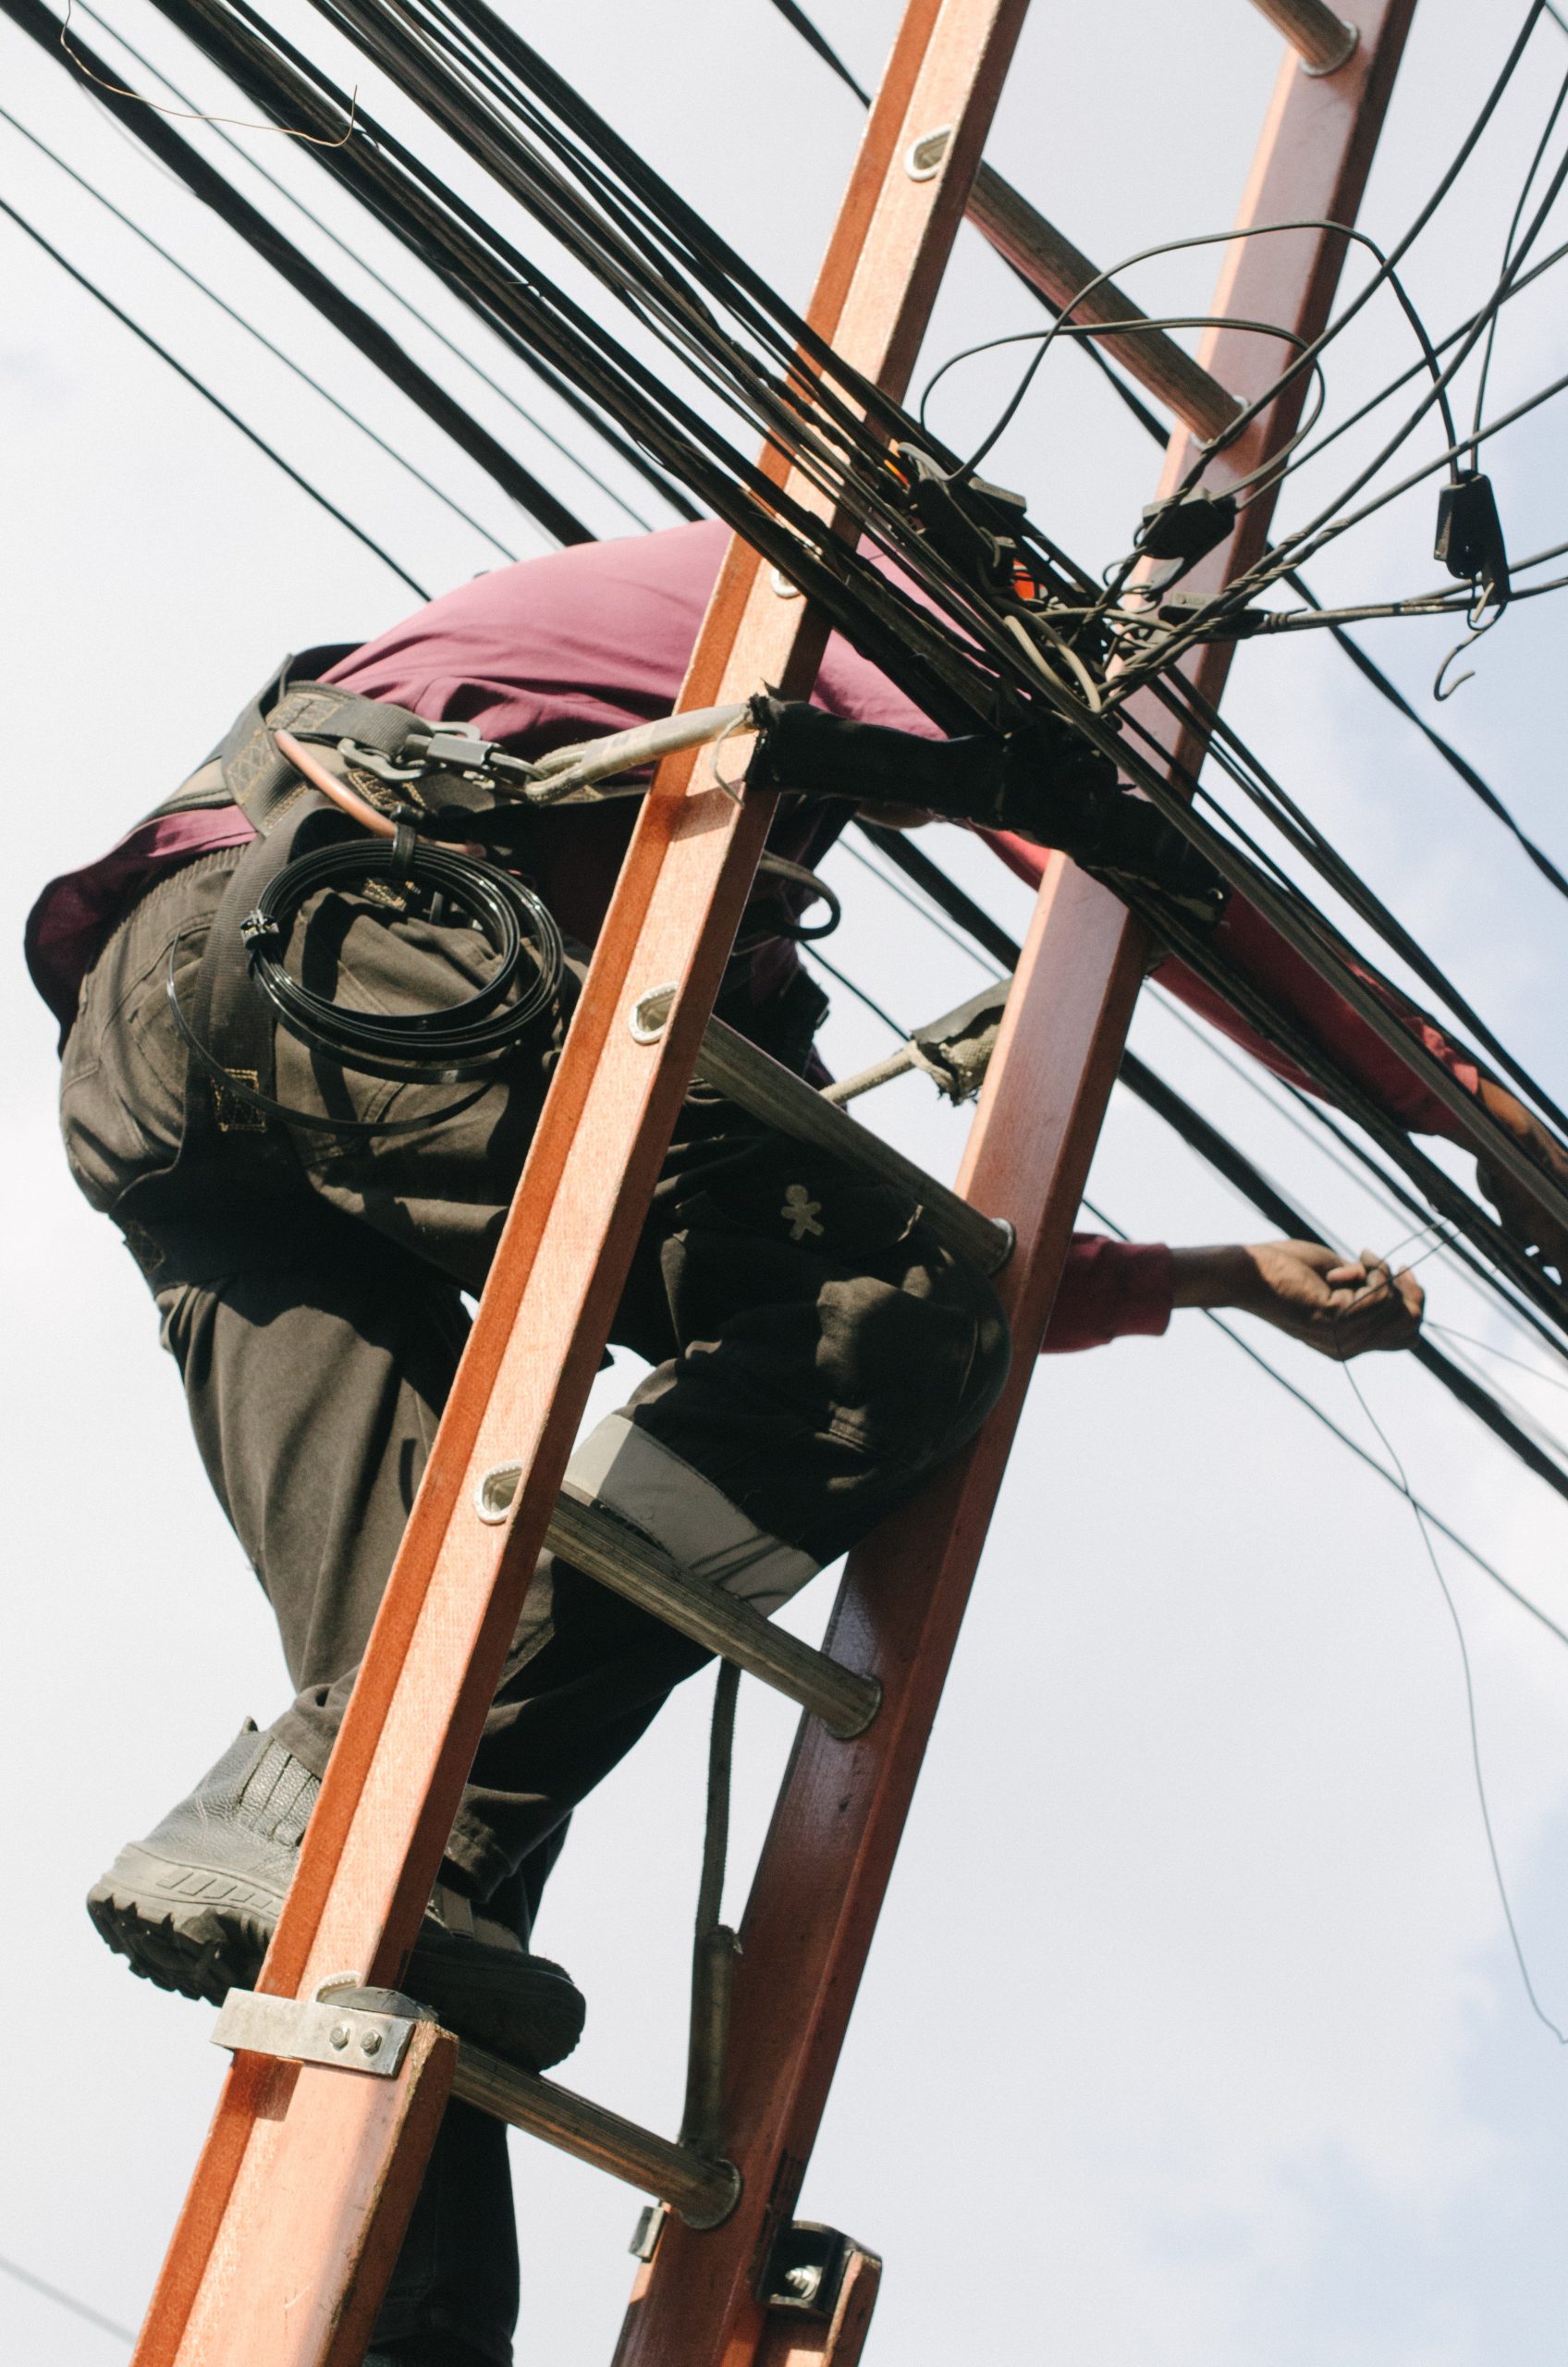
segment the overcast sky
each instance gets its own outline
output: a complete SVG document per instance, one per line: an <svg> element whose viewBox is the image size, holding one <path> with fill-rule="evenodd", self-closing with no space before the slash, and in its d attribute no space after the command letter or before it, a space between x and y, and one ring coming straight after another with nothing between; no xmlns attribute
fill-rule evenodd
<svg viewBox="0 0 1568 2367"><path fill-rule="evenodd" d="M872 2365L1055 2359L1097 2367L1559 2367L1565 2351L1568 2060L1524 1997L1486 1856L1454 1635L1410 1510L1195 1314L1166 1338L1047 1364L1038 1375L802 2206L887 2255ZM101 850L187 773L283 649L374 633L410 607L408 590L1 218L6 540L6 1218L9 1559L0 1749L12 1868L1 1973L10 2136L0 2165L0 2253L129 2324L146 2300L222 2075L206 2012L133 1983L91 1932L80 1897L116 1849L182 1794L248 1714L276 1716L288 1691L264 1603L205 1489L149 1303L116 1235L74 1196L56 1142L52 1033L15 949L43 880ZM1233 718L1549 1087L1564 1089L1562 906L1461 785L1317 638L1241 653ZM1039 0L1000 112L991 158L1098 262L1231 221L1281 51L1245 0ZM803 296L852 157L859 110L761 0L509 0L520 26L779 286ZM662 2128L678 2121L708 1679L692 1684L578 1820L538 1934L591 2000L571 2084ZM435 591L498 562L496 552L0 122L0 190ZM6 22L4 103L521 556L543 546L525 519ZM1494 1827L1539 1996L1568 2030L1568 1652L1453 1552L1445 1564L1471 1646ZM1563 1507L1415 1370L1380 1358L1358 1377L1415 1488L1554 1616L1568 1621ZM631 2275L631 2191L518 2140L526 2362L605 2367ZM1158 456L1076 356L1051 363L989 464L1088 565L1118 556L1154 485ZM1562 863L1562 667L1558 611L1523 606L1483 645L1443 724ZM1391 239L1451 154L1521 12L1423 0L1363 220ZM1346 1242L1390 1250L1407 1230L1150 994L1135 1045ZM1520 174L1568 61L1568 39L1547 23L1477 164L1411 260L1411 289L1436 331L1458 320L1493 279ZM1117 1097L1090 1189L1113 1219L1144 1239L1256 1238L1259 1225L1147 1112ZM847 917L833 960L912 1024L969 993L981 975L843 852L833 863ZM1432 582L1430 491L1348 537L1315 576L1326 597L1390 596ZM1568 536L1560 412L1550 408L1489 448L1513 549ZM916 382L957 346L1035 322L1029 299L965 232ZM443 323L461 317L286 141L232 135ZM32 2367L98 2367L124 2347L0 2275L0 2349ZM738 1916L792 1720L748 1685L730 1912ZM1552 281L1510 309L1494 368L1496 409L1563 371L1563 308ZM1409 331L1382 300L1329 363L1335 413L1409 360ZM464 397L605 533L631 531L626 514L470 379ZM104 0L105 15L214 112L247 114L141 0ZM950 1172L965 1124L913 1079L887 1094L880 1122L929 1164ZM1383 1452L1344 1375L1242 1320L1246 1336L1374 1453ZM1547 1367L1441 1259L1429 1259L1433 1320ZM870 81L897 19L892 0L816 0L816 15ZM1411 623L1367 636L1424 715L1451 629ZM935 420L954 443L995 414L1017 362L1003 357L947 381ZM945 831L934 848L1017 929L1027 900L981 850ZM1140 271L1145 306L1202 310L1213 251ZM439 370L441 350L296 216L291 229ZM839 993L827 1048L841 1070L887 1049L876 1023ZM1488 1374L1561 1429L1567 1365L1539 1380L1488 1356ZM596 465L588 439L494 349L494 372ZM375 113L407 118L362 63L341 62ZM325 55L325 31L300 0L282 19ZM1284 516L1349 475L1348 444ZM826 1582L792 1615L819 1626Z"/></svg>

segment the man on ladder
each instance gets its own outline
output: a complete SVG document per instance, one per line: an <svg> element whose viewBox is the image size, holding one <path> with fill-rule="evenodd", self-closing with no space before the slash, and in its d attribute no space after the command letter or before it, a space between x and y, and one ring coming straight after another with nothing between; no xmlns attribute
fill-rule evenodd
<svg viewBox="0 0 1568 2367"><path fill-rule="evenodd" d="M104 860L47 889L29 931L35 975L62 1018L67 1150L79 1185L120 1225L156 1299L209 1474L276 1613L296 1698L264 1733L248 1724L191 1796L119 1858L89 1899L96 1926L143 1978L214 2003L258 1971L468 1330L462 1295L481 1290L626 844L630 803L529 806L507 789L548 751L667 711L700 609L707 527L567 552L478 579L366 646L292 663L181 791ZM612 1334L654 1369L579 1448L569 1480L699 1576L770 1612L872 1527L980 1425L1007 1368L1007 1330L985 1275L931 1235L914 1201L776 1133L700 1086L688 1097ZM533 2070L564 2057L581 2031L583 2002L563 1970L527 1951L533 1914L575 1802L628 1750L704 1650L546 1553L530 1591L405 1983L457 2032ZM934 812L1053 844L1211 909L1212 881L1183 841L1069 739L1021 748L909 737L920 719L873 668L835 640L816 698L857 728L837 738L799 709L768 704L752 776L787 794L718 1012L799 1073L826 1006L790 947L817 861L856 803L884 821ZM1241 1304L1342 1355L1409 1343L1420 1320L1416 1284L1309 1244L1188 1253L1087 1242L1071 1269L1050 1347L1163 1329L1173 1302ZM453 2366L509 2359L517 2273L503 2125L453 2104L378 2327L376 2357ZM355 869L364 821L397 839L390 865ZM420 1031L468 1012L476 1034L433 1053Z"/></svg>

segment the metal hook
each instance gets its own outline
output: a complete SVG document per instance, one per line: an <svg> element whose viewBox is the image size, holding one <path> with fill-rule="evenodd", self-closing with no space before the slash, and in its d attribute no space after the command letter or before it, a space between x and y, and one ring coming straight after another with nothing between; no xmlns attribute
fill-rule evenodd
<svg viewBox="0 0 1568 2367"><path fill-rule="evenodd" d="M1485 614L1488 604L1496 598L1496 587L1488 577L1472 583L1472 598L1466 612L1467 636L1444 657L1433 682L1433 697L1439 702L1446 701L1474 677L1475 669L1471 668L1445 686L1445 679L1452 665L1472 645L1495 627L1504 611L1506 600L1498 601L1493 614L1488 619Z"/></svg>

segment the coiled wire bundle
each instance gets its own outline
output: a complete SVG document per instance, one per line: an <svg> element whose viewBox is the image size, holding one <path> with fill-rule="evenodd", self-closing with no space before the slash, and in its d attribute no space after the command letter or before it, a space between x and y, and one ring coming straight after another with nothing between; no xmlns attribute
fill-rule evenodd
<svg viewBox="0 0 1568 2367"><path fill-rule="evenodd" d="M242 926L254 982L291 1034L349 1069L401 1082L456 1083L488 1075L556 1000L566 964L561 932L549 910L533 891L511 875L460 850L399 832L397 840L335 841L290 860L263 890ZM484 986L455 1004L422 1012L382 1012L349 1009L315 992L289 972L270 947L286 945L302 908L322 889L347 892L381 883L423 888L475 927L497 958L494 975Z"/></svg>

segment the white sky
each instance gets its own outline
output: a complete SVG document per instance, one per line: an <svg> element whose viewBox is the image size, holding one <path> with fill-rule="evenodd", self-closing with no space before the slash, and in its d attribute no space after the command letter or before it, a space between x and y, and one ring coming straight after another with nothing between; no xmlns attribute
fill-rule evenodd
<svg viewBox="0 0 1568 2367"><path fill-rule="evenodd" d="M1486 1861L1453 1635L1409 1512L1195 1315L1166 1339L1049 1364L1039 1373L802 2204L887 2254L871 2363L1065 2358L1081 2367L1555 2367L1564 2355L1565 2061L1524 2001ZM251 1714L276 1715L287 1690L264 1605L206 1490L142 1290L115 1235L73 1196L55 1141L52 1034L14 950L37 886L113 839L189 770L283 649L377 631L410 606L403 588L2 220L7 754L6 1000L8 1591L0 1749L13 1869L1 1980L12 2136L0 2163L0 2253L133 2323L153 2277L221 2074L205 2012L133 1984L91 1932L80 1896L121 1840L146 1829ZM1563 1087L1561 908L1457 781L1320 641L1242 653L1232 717L1549 1086ZM1231 220L1280 52L1244 0L1040 0L989 153L1096 260ZM851 158L859 111L760 0L531 0L522 30L779 285L803 295ZM663 2128L677 2121L708 1684L699 1680L581 1816L540 1926L591 1999L572 2085ZM0 123L0 190L437 590L495 557ZM4 102L523 554L539 542L500 496L6 23ZM1568 2028L1568 1654L1453 1554L1446 1562L1471 1641L1493 1819L1538 1991ZM1558 1618L1568 1618L1563 1508L1414 1370L1383 1359L1359 1374L1415 1486ZM525 2361L596 2367L608 2359L631 2274L631 2192L520 2140ZM1154 484L1157 458L1082 362L1050 366L990 464L1091 565L1117 556ZM1443 723L1561 862L1562 631L1549 601L1511 615ZM1519 13L1423 0L1364 221L1391 238L1437 177L1503 52ZM1473 174L1411 262L1411 288L1437 330L1489 285L1523 166L1568 56L1549 25ZM1388 1249L1404 1231L1146 996L1133 1040L1342 1238ZM1256 1238L1257 1223L1151 1116L1117 1098L1091 1190L1141 1238ZM980 974L839 855L848 921L832 958L913 1021L968 993ZM1382 597L1432 582L1430 493L1360 531L1315 571L1324 595ZM1490 451L1514 549L1562 539L1568 475L1551 408ZM1038 315L967 232L932 331L928 360ZM0 2348L33 2367L94 2367L124 2348L0 2276ZM790 1714L746 1688L732 1912L788 1747ZM1495 409L1562 371L1562 311L1552 282L1511 308L1496 362ZM407 286L415 275L284 141L236 135ZM1331 362L1337 410L1409 358L1408 333L1383 301ZM882 1122L931 1165L951 1169L962 1127L913 1080L888 1094ZM104 0L111 19L217 110L243 114L148 6ZM897 14L890 0L816 0L823 26L872 80ZM1420 624L1367 636L1424 713L1448 629ZM1012 381L1007 360L948 383L936 419L954 442L983 426ZM1251 1327L1281 1368L1377 1450L1342 1375ZM1431 1261L1433 1318L1516 1346L1465 1285ZM1213 253L1141 273L1145 304L1202 309ZM1023 892L948 832L935 847L1017 927ZM827 1047L841 1069L886 1048L876 1024L840 996ZM625 519L520 436L601 532ZM1561 1428L1561 1385L1489 1371ZM374 111L403 118L363 66L345 67ZM313 47L325 36L302 5L285 18Z"/></svg>

